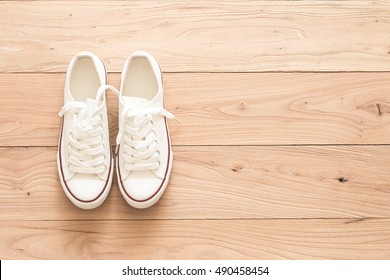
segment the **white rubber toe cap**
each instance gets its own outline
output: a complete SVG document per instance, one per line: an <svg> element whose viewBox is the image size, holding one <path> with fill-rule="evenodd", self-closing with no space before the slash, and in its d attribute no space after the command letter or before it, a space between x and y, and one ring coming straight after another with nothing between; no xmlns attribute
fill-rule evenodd
<svg viewBox="0 0 390 280"><path fill-rule="evenodd" d="M129 179L124 182L124 188L127 194L131 199L139 202L146 201L152 198L157 194L161 187L163 182L163 180L156 178L133 178Z"/></svg>
<svg viewBox="0 0 390 280"><path fill-rule="evenodd" d="M72 179L66 182L69 191L74 198L82 202L91 202L99 198L102 193L103 193L106 182L102 180L97 180L77 179Z"/></svg>

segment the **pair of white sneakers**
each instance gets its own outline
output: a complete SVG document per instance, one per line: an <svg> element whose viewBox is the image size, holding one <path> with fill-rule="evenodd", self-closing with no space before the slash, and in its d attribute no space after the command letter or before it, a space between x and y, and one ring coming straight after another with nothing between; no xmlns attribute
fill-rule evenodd
<svg viewBox="0 0 390 280"><path fill-rule="evenodd" d="M172 114L164 109L162 79L160 67L155 59L149 53L139 51L132 54L125 63L121 77L121 85L120 92L111 86L107 85L107 76L105 68L101 60L95 55L89 52L78 53L71 61L67 71L64 95L64 105L58 115L63 118L57 157L58 169L62 188L69 199L77 206L84 209L94 209L103 203L111 188L115 162L119 188L127 203L136 208L148 208L157 202L166 188L171 171L172 163L172 154L171 143L166 118L175 118ZM114 91L119 98L119 131L116 142L116 159L112 153L109 138L109 129L106 104L106 89Z"/></svg>

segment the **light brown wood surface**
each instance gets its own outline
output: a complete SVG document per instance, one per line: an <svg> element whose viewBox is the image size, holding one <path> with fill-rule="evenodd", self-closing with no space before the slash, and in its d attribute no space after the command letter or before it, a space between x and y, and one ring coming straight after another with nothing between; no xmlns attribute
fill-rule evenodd
<svg viewBox="0 0 390 280"><path fill-rule="evenodd" d="M299 144L390 144L390 72L384 73L169 73L164 76L166 95L166 108L176 115L180 122L168 121L174 145L276 145ZM0 146L57 146L61 119L57 115L63 103L64 74L0 74ZM111 133L111 143L115 145L115 138L117 134L117 98L112 92L108 92L109 114ZM120 74L111 74L109 78L110 83L120 87Z"/></svg>
<svg viewBox="0 0 390 280"><path fill-rule="evenodd" d="M0 72L64 72L70 57L80 50L92 50L104 60L109 71L121 71L124 58L131 52L141 49L152 52L161 63L165 71L173 72L192 71L224 71L235 72L258 71L388 71L390 64L390 44L388 36L390 28L390 3L385 1L199 1L43 1L3 1L0 10L0 50L2 54L0 60Z"/></svg>
<svg viewBox="0 0 390 280"><path fill-rule="evenodd" d="M33 222L17 221L4 222L0 226L1 233L0 258L31 259L147 259L151 258L160 259L330 259L359 259L363 257L369 259L390 259L390 223L388 219L360 220L350 219L314 220L301 220L162 220L128 221L114 220L92 221L37 221Z"/></svg>
<svg viewBox="0 0 390 280"><path fill-rule="evenodd" d="M390 180L390 157L384 155L390 154L390 146L374 146L290 147L185 146L181 147L174 146L174 164L169 186L163 198L156 206L146 210L136 210L127 205L121 195L115 180L108 199L102 206L93 211L85 211L73 206L64 195L58 179L56 161L56 149L52 147L10 148L0 148L0 220L64 220L138 219L238 219L303 218L361 218L390 217L390 192L388 184Z"/></svg>
<svg viewBox="0 0 390 280"><path fill-rule="evenodd" d="M0 1L0 259L390 259L390 40L390 1L58 1ZM166 108L176 115L181 122L169 121L174 151L174 165L168 188L161 200L151 209L137 210L127 205L121 196L115 178L109 197L101 207L90 211L81 210L72 205L61 189L57 173L56 154L60 120L57 114L62 105L64 80L67 63L80 50L90 50L102 58L109 72L109 82L118 87L120 71L127 56L137 49L149 51L158 59L164 72ZM112 145L117 133L117 100L113 93L107 93Z"/></svg>

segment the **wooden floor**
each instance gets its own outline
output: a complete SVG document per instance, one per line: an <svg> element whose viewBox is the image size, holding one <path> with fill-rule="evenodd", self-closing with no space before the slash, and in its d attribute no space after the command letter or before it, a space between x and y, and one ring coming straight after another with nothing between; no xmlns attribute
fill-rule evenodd
<svg viewBox="0 0 390 280"><path fill-rule="evenodd" d="M0 259L390 259L390 1L184 1L0 1ZM62 191L57 173L56 154L60 120L57 114L62 105L65 72L69 60L80 50L90 50L102 58L109 72L109 82L118 88L122 65L129 54L136 50L148 50L158 59L164 72L166 106L182 123L169 122L174 152L174 163L169 187L158 204L148 210L136 210L127 205L120 194L116 181L106 202L98 209L87 211L74 207ZM111 140L113 144L117 133L117 98L110 92L108 98Z"/></svg>

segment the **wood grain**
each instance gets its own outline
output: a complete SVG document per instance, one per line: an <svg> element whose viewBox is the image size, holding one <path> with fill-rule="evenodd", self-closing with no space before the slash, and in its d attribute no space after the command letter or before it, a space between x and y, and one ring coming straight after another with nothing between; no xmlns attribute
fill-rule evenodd
<svg viewBox="0 0 390 280"><path fill-rule="evenodd" d="M121 196L115 181L107 201L100 207L91 211L85 211L74 207L64 194L59 182L54 148L0 148L0 220L38 220L153 219L230 219L275 218L345 218L390 217L390 169L390 146L300 147L174 147L174 164L169 186L160 202L154 207L144 210L137 210L127 205Z"/></svg>
<svg viewBox="0 0 390 280"><path fill-rule="evenodd" d="M195 73L169 73L165 75L166 108L175 114L181 122L169 121L173 145L277 145L300 144L390 144L390 73ZM63 104L63 94L64 74L0 74L0 146L57 146L60 126L60 120L57 114ZM108 96L111 142L114 143L117 132L117 97L109 91ZM112 84L119 87L119 74L113 74L108 78Z"/></svg>
<svg viewBox="0 0 390 280"><path fill-rule="evenodd" d="M0 1L0 259L390 259L390 40L390 1L203 1L104 1ZM151 209L137 210L127 205L121 196L115 179L109 197L101 207L90 211L78 209L66 198L57 176L56 151L60 121L57 114L63 104L63 87L67 64L76 53L88 49L101 57L110 73L109 82L118 88L121 68L127 56L137 50L148 50L158 59L164 72L166 108L176 115L182 123L169 122L174 152L174 165L169 185L162 199ZM110 131L112 145L117 133L117 98L108 92Z"/></svg>
<svg viewBox="0 0 390 280"><path fill-rule="evenodd" d="M72 221L5 222L0 225L0 259L164 259L390 259L390 219L359 220L345 219L323 220L254 220L190 221L186 220L178 221Z"/></svg>
<svg viewBox="0 0 390 280"><path fill-rule="evenodd" d="M386 1L231 1L171 1L2 1L0 9L0 72L61 72L65 71L70 58L81 50L92 50L103 59L109 71L121 71L124 60L131 52L142 49L151 52L160 61L164 71L173 72L202 71L209 72L218 71L227 72L270 71L389 71L390 59L390 48L388 34L390 27L390 3Z"/></svg>

